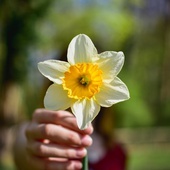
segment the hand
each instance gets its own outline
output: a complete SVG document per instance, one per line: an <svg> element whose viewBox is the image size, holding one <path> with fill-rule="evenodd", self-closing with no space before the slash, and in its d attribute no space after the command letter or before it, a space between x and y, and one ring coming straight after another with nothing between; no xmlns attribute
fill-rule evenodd
<svg viewBox="0 0 170 170"><path fill-rule="evenodd" d="M31 169L38 170L77 170L82 168L81 159L87 154L86 148L92 144L92 140L90 136L93 130L92 126L88 127L87 129L83 130L78 129L75 117L70 112L66 111L51 111L43 109L39 109L34 112L33 119L28 125L25 130L26 134L27 144L26 142L27 153L28 159L27 160Z"/></svg>

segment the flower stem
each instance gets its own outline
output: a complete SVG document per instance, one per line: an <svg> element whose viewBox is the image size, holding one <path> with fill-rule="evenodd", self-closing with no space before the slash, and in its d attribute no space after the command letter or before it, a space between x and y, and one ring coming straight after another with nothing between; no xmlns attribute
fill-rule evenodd
<svg viewBox="0 0 170 170"><path fill-rule="evenodd" d="M83 165L83 166L82 170L88 170L88 156L86 155L83 159L82 161Z"/></svg>

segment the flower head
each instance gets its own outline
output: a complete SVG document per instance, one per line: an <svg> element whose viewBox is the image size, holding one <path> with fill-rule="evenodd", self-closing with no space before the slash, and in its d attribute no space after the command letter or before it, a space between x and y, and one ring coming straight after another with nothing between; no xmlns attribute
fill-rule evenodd
<svg viewBox="0 0 170 170"><path fill-rule="evenodd" d="M64 110L70 107L77 120L78 127L82 129L86 128L89 124L96 116L99 112L101 107L109 107L116 103L129 99L129 92L127 87L117 76L122 68L124 61L124 56L123 52L108 51L98 54L96 49L90 38L87 35L81 34L73 38L69 45L67 54L67 58L68 62L57 60L49 60L42 62L38 63L38 68L41 73L46 77L54 83L48 88L45 96L44 101L45 108L53 110Z"/></svg>

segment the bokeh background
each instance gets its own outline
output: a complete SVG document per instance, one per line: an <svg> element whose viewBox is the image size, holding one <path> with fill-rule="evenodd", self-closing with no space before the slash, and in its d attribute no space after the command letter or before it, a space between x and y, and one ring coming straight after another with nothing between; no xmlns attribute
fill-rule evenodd
<svg viewBox="0 0 170 170"><path fill-rule="evenodd" d="M90 37L96 46L99 52L108 51L123 51L126 57L124 66L119 76L127 85L130 91L131 97L128 101L118 104L114 106L114 113L115 132L117 139L123 143L127 149L129 157L127 170L169 170L170 166L169 162L170 158L170 0L69 0L29 0L25 1L21 0L0 0L0 170L14 170L14 165L12 159L12 153L10 145L14 137L11 128L23 121L30 118L34 109L38 107L43 107L43 99L48 83L40 74L37 69L37 62L49 59L56 59L65 56L69 42L76 34L85 33Z"/></svg>

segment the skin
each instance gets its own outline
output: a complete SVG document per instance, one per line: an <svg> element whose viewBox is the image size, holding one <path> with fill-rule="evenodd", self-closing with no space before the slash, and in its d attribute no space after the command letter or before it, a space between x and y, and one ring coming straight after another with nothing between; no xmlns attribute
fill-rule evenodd
<svg viewBox="0 0 170 170"><path fill-rule="evenodd" d="M16 138L14 145L14 155L15 161L19 169L32 170L30 169L38 170L80 170L82 167L81 159L87 154L86 148L92 144L92 139L90 136L93 131L93 127L91 126L84 130L80 130L77 126L76 120L74 116L70 112L66 111L51 111L43 109L36 109L33 115L32 121L23 125L21 129Z"/></svg>

